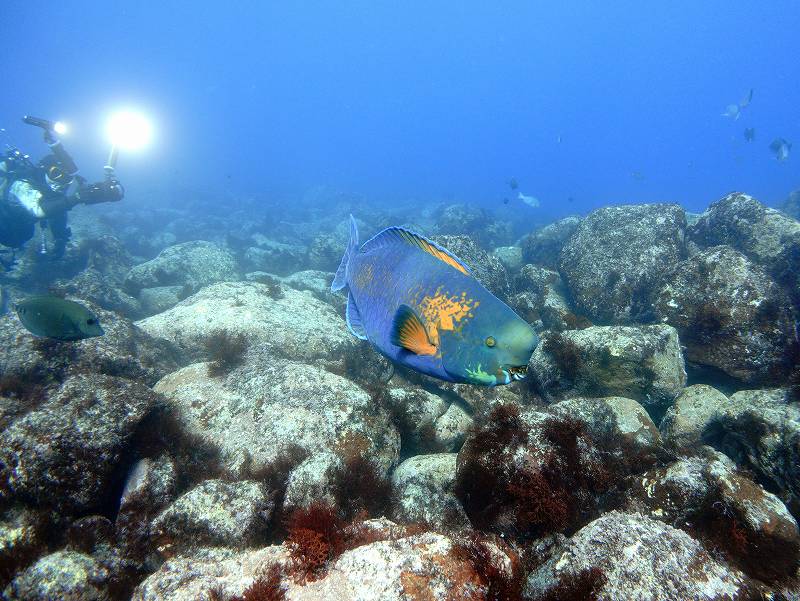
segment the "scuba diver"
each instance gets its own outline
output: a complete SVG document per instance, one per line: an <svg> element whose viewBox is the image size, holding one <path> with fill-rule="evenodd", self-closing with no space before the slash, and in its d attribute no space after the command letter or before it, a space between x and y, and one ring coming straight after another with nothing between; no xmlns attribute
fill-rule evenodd
<svg viewBox="0 0 800 601"><path fill-rule="evenodd" d="M107 169L105 181L90 184L77 173L78 169L73 160L56 136L56 123L35 117L25 116L23 122L43 129L45 140L51 151L35 165L26 154L11 146L4 154L0 154L0 244L11 249L11 261L0 259L4 267L9 270L15 262L14 253L34 236L36 223L40 226L42 234L41 254L47 254L56 259L62 257L71 233L67 223L67 212L78 204L94 204L120 201L124 195L124 189L114 175L112 169ZM54 242L52 250L48 253L45 238L45 228L50 230Z"/></svg>

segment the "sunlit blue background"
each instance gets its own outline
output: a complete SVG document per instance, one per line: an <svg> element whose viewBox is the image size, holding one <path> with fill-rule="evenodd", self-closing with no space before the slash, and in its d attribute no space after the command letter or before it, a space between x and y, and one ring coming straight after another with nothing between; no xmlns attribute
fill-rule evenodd
<svg viewBox="0 0 800 601"><path fill-rule="evenodd" d="M18 121L26 113L69 120L73 132L65 140L88 177L99 177L107 149L102 120L118 105L142 107L157 123L157 137L145 153L122 155L118 171L128 189L127 203L156 196L162 202L181 202L175 190L204 190L229 203L250 194L278 200L296 198L318 185L360 194L374 203L469 201L524 215L527 208L515 201L502 206L509 178L517 178L521 190L542 200L542 215L562 215L611 203L675 201L698 211L730 190L748 191L768 204L776 204L800 184L800 63L797 59L800 5L797 1L746 2L401 2L145 2L139 3L73 2L58 3L10 1L0 7L0 34L4 50L0 121L14 141L35 156L45 153L38 132ZM794 156L780 164L767 148L776 135L797 142ZM725 106L738 101L753 87L753 101L737 122L721 117ZM744 127L756 128L756 142L745 143Z"/></svg>

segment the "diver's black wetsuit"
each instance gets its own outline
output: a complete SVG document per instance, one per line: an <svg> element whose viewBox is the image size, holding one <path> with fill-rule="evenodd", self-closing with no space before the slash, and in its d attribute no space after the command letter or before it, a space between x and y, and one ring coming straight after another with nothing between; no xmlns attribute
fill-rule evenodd
<svg viewBox="0 0 800 601"><path fill-rule="evenodd" d="M0 160L0 244L15 249L22 247L34 235L36 222L46 222L54 240L54 247L51 254L56 258L62 256L71 231L67 225L67 212L78 204L93 204L118 201L124 197L124 191L118 181L112 178L99 183L87 184L84 178L64 170L59 155L69 157L59 144L58 152L44 158L38 165L34 165L16 153L9 153Z"/></svg>

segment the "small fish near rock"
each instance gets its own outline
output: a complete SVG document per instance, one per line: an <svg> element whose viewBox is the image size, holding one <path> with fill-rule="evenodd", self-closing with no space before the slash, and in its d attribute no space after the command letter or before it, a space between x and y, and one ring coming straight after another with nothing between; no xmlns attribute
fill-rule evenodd
<svg viewBox="0 0 800 601"><path fill-rule="evenodd" d="M332 291L348 289L347 326L356 337L369 341L383 354L393 361L442 380L489 386L508 383L524 378L529 360L539 338L532 328L509 307L493 295L477 281L463 262L445 249L419 235L399 227L385 229L359 247L356 223L351 217L350 241L331 287Z"/></svg>
<svg viewBox="0 0 800 601"><path fill-rule="evenodd" d="M23 326L31 333L37 336L64 341L75 341L105 335L96 315L87 308L79 303L54 296L35 296L19 302L14 307Z"/></svg>

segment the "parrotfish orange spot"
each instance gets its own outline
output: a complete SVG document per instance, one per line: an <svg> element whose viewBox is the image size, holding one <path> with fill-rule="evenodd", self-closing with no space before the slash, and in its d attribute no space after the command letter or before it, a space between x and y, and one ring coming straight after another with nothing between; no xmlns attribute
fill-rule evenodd
<svg viewBox="0 0 800 601"><path fill-rule="evenodd" d="M435 296L424 296L418 306L418 310L428 325L428 332L434 345L438 345L439 337L439 329L446 331L452 331L456 329L461 321L471 315L471 311L480 303L467 298L464 292L460 297L448 295L437 290Z"/></svg>

